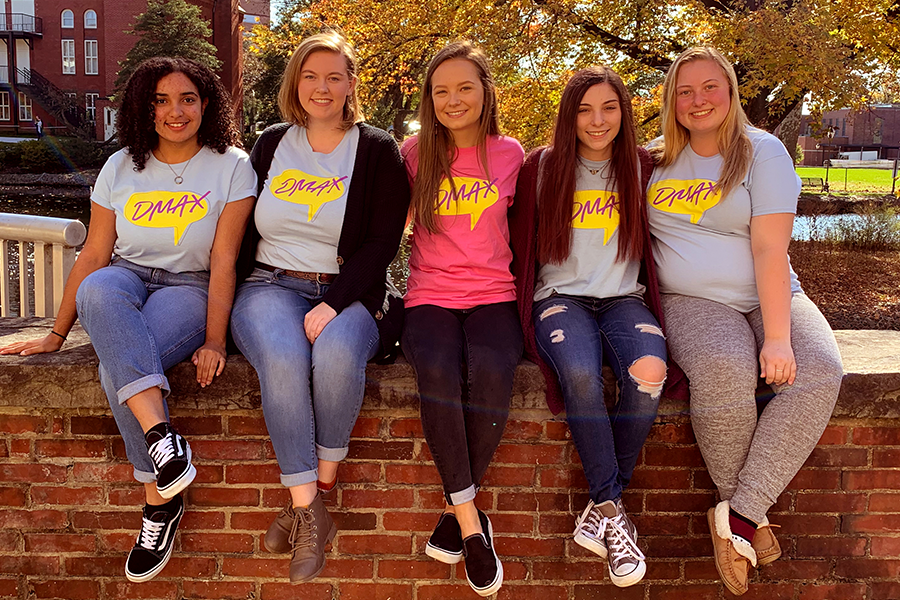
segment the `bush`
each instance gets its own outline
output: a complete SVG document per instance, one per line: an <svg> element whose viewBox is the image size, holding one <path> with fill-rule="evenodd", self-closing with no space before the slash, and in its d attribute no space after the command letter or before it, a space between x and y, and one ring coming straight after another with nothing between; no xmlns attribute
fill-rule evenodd
<svg viewBox="0 0 900 600"><path fill-rule="evenodd" d="M14 170L25 173L62 173L88 169L100 168L112 153L119 149L114 143L104 145L76 138L59 138L48 136L40 140L30 140L12 144L4 144L0 148L0 165L5 171Z"/></svg>
<svg viewBox="0 0 900 600"><path fill-rule="evenodd" d="M0 167L5 171L12 169L16 169L20 166L22 150L18 143L0 143Z"/></svg>
<svg viewBox="0 0 900 600"><path fill-rule="evenodd" d="M63 170L59 155L49 142L42 139L43 140L30 140L18 143L21 150L21 155L20 166L24 172L37 173L57 173Z"/></svg>
<svg viewBox="0 0 900 600"><path fill-rule="evenodd" d="M879 204L867 203L859 212L856 219L840 219L835 226L833 233L836 242L845 248L859 250L887 250L900 249L900 211L886 203Z"/></svg>

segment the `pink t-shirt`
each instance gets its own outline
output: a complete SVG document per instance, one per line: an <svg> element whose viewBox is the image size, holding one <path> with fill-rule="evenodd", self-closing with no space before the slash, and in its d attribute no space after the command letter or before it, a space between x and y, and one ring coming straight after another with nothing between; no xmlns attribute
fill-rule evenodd
<svg viewBox="0 0 900 600"><path fill-rule="evenodd" d="M514 301L516 297L514 278L510 271L512 252L510 248L507 212L513 201L517 177L524 158L524 152L517 139L501 136L492 136L487 139L488 179L479 161L479 151L477 147L459 149L451 170L456 189L456 199L452 197L449 181L444 179L439 190L438 207L440 230L433 234L416 224L413 230L407 290L404 300L407 308L430 303L446 308L463 309L485 304ZM418 165L418 146L416 136L405 141L401 150L411 182L415 177Z"/></svg>

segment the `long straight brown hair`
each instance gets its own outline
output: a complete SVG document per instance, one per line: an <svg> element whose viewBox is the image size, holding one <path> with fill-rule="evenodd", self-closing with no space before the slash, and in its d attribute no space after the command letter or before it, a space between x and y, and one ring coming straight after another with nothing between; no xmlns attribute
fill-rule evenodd
<svg viewBox="0 0 900 600"><path fill-rule="evenodd" d="M410 212L414 221L432 234L440 229L436 213L438 192L442 178L446 177L450 182L454 198L456 191L451 174L451 166L456 157L457 151L450 131L437 120L432 97L432 81L435 70L444 62L451 59L465 59L471 62L477 70L484 94L483 109L480 117L477 141L480 162L488 177L486 141L488 136L500 134L495 84L487 58L483 52L466 40L449 44L439 51L432 60L427 71L423 87L419 111L420 131L417 138L418 154L418 168L413 186Z"/></svg>
<svg viewBox="0 0 900 600"><path fill-rule="evenodd" d="M539 210L537 257L541 264L551 263L562 264L570 254L573 236L573 217L577 170L580 164L576 131L578 109L586 92L593 86L604 83L609 84L618 96L622 115L619 132L612 141L611 182L615 184L619 198L619 216L617 260L641 260L643 253L647 209L638 171L638 148L635 136L633 114L630 95L620 76L606 66L593 66L574 73L565 88L560 103L551 144L542 163L538 200Z"/></svg>

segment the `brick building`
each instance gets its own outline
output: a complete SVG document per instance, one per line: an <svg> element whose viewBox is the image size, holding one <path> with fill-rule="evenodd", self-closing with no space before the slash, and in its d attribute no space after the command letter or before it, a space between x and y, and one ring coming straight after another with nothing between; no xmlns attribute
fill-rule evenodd
<svg viewBox="0 0 900 600"><path fill-rule="evenodd" d="M801 123L800 136L798 142L804 152L803 166L822 166L825 158L836 158L839 152L876 151L878 159L891 159L900 158L900 104L885 104L871 106L855 111L844 109L823 113L821 130L813 129L810 116L803 116ZM827 131L833 132L833 136L829 138Z"/></svg>
<svg viewBox="0 0 900 600"><path fill-rule="evenodd" d="M33 132L35 119L40 117L46 129L81 127L92 133L96 139L107 139L114 134L115 109L109 100L121 61L137 39L125 33L133 24L136 16L147 9L145 0L0 0L0 132ZM241 27L243 15L237 0L188 0L201 7L203 17L212 23L213 35L209 41L218 48L217 56L223 65L219 74L235 100L236 111L240 108L242 95Z"/></svg>

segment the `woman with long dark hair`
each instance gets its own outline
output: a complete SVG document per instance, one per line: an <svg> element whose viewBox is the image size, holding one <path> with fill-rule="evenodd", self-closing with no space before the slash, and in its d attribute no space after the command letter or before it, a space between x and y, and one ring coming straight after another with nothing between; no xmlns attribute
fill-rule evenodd
<svg viewBox="0 0 900 600"><path fill-rule="evenodd" d="M184 504L180 494L195 477L189 444L170 426L166 401L170 388L164 371L191 356L197 368L197 382L208 386L225 366L227 325L235 287L235 262L255 194L256 180L247 154L241 150L231 100L218 78L206 67L182 58L152 58L140 64L127 83L117 123L118 138L123 148L109 159L100 172L92 196L89 236L69 275L53 330L45 338L10 345L0 350L0 354L54 352L61 347L77 316L89 336L100 361L100 378L138 481L144 484L145 500L141 530L124 568L129 581L147 582L159 573L170 559Z"/></svg>
<svg viewBox="0 0 900 600"><path fill-rule="evenodd" d="M666 345L659 322L642 298L648 287L639 279L642 263L650 258L644 185L652 168L647 152L636 145L630 96L620 77L608 67L591 67L575 73L563 91L551 145L532 152L521 172L511 222L520 311L526 342L526 353L540 365L548 382L548 399L554 412L560 412L559 388L565 408L566 416L589 486L590 500L576 523L574 542L607 559L613 584L627 587L641 581L647 568L636 542L638 534L622 503L622 492L627 488L642 447L655 418L666 375ZM601 371L604 363L611 365L619 382L619 398L611 414L606 408Z"/></svg>
<svg viewBox="0 0 900 600"><path fill-rule="evenodd" d="M522 352L522 333L516 314L507 215L524 152L516 140L500 135L495 86L485 54L467 42L456 42L440 50L431 62L425 78L419 115L422 130L403 145L402 151L413 186L411 213L414 222L406 297L407 315L401 347L415 370L424 433L444 487L446 506L426 547L426 554L451 565L464 559L468 583L481 596L491 595L502 586L503 568L493 548L491 520L474 505L477 492L506 425L515 369Z"/></svg>

